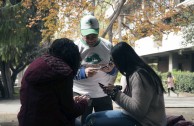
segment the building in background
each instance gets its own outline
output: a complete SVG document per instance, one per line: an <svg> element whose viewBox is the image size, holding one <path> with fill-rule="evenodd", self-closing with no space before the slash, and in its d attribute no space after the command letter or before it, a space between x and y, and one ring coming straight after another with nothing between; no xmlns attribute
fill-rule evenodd
<svg viewBox="0 0 194 126"><path fill-rule="evenodd" d="M179 33L175 34L176 33L171 33L168 35L163 35L162 42L161 41L159 46L157 44L152 37L146 37L136 41L135 46L135 50L145 61L146 62L156 68L158 71L162 72L173 71L171 70L189 71L194 72L194 40L191 41L193 42L185 45L183 43L184 39L183 38L183 32L180 31ZM194 4L194 0L171 0L171 2L173 1L177 2L175 4L177 7L182 5L186 6L191 7L193 8Z"/></svg>
<svg viewBox="0 0 194 126"><path fill-rule="evenodd" d="M186 46L182 45L182 41L183 39L181 33L176 34L172 33L171 33L167 36L168 35L164 35L161 45L159 46L153 41L152 37L148 37L140 39L141 40L136 41L135 46L135 50L139 56L141 56L145 61L146 62L154 67L159 71L161 72L165 72L174 70L189 71L194 72L194 45L190 44L189 44Z"/></svg>

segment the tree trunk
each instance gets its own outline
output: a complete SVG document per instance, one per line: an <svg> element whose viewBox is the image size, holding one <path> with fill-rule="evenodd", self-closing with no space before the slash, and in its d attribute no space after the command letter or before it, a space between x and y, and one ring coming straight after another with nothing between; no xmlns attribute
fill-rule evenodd
<svg viewBox="0 0 194 126"><path fill-rule="evenodd" d="M7 64L3 61L1 61L0 64L2 78L3 86L4 86L5 96L6 99L10 99L13 98L13 85L11 79L11 72L9 68L9 65Z"/></svg>
<svg viewBox="0 0 194 126"><path fill-rule="evenodd" d="M95 7L95 0L92 0L92 6ZM95 15L93 14L95 13L93 9L92 15Z"/></svg>
<svg viewBox="0 0 194 126"><path fill-rule="evenodd" d="M104 38L113 25L113 24L119 15L123 6L126 1L127 0L120 0L120 2L117 8L116 13L114 13L114 15L112 19L111 20L109 25L105 31L102 36Z"/></svg>
<svg viewBox="0 0 194 126"><path fill-rule="evenodd" d="M121 30L122 22L122 16L120 16L122 15L118 16L118 30L119 38L119 42L123 41L122 40Z"/></svg>
<svg viewBox="0 0 194 126"><path fill-rule="evenodd" d="M113 35L112 31L112 27L111 25L109 32L108 31L109 38L109 40L112 44L113 42L112 41Z"/></svg>

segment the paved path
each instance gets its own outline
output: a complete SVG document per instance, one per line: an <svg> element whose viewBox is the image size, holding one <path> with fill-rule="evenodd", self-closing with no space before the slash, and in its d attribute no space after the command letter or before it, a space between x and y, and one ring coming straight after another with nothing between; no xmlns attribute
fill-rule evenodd
<svg viewBox="0 0 194 126"><path fill-rule="evenodd" d="M187 120L194 121L194 114L192 113L194 110L194 97L186 97L180 96L178 97L174 94L172 94L169 98L165 93L164 97L165 99L165 103L167 114L176 115L183 115ZM20 107L20 103L19 99L14 99L16 100L0 100L0 126L17 126L17 120L16 116L18 112ZM119 109L119 106L114 103L114 107L115 109ZM11 121L12 125L10 125L10 123Z"/></svg>
<svg viewBox="0 0 194 126"><path fill-rule="evenodd" d="M165 96L165 104L166 108L194 108L194 97L177 97L173 96L169 97ZM20 107L20 103L19 99L14 99L16 100L0 100L0 115L3 114L14 114L18 112ZM115 103L114 106L118 107Z"/></svg>
<svg viewBox="0 0 194 126"><path fill-rule="evenodd" d="M183 108L194 108L194 97L166 97L165 100L165 107L169 108L170 107L176 108L174 107Z"/></svg>

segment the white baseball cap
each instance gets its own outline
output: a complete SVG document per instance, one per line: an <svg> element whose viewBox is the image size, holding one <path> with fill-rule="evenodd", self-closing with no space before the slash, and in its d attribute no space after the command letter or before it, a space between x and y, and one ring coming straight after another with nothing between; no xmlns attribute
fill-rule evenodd
<svg viewBox="0 0 194 126"><path fill-rule="evenodd" d="M84 36L91 34L99 34L99 24L97 18L92 15L87 15L83 17L80 22L81 28L81 34Z"/></svg>

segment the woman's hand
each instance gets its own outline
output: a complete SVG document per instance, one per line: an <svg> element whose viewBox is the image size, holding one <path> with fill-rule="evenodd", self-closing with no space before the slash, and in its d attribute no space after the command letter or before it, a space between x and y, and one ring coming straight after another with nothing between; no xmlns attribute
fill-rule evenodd
<svg viewBox="0 0 194 126"><path fill-rule="evenodd" d="M74 96L74 100L77 104L78 103L83 100L87 100L85 101L89 102L90 98L88 95L82 95L80 96Z"/></svg>
<svg viewBox="0 0 194 126"><path fill-rule="evenodd" d="M99 83L100 87L103 89L104 93L105 93L110 96L112 100L115 100L116 98L116 96L120 89L121 90L122 90L122 86L118 85L115 86L111 84L108 84L108 86L104 86L103 84Z"/></svg>
<svg viewBox="0 0 194 126"><path fill-rule="evenodd" d="M100 87L103 89L104 93L108 94L108 95L113 91L114 87L114 85L110 84L107 85L109 86L104 86L103 84L99 83Z"/></svg>
<svg viewBox="0 0 194 126"><path fill-rule="evenodd" d="M86 100L89 107L92 103L92 100L89 95L82 95L80 96L74 96L74 99L75 103L78 103L84 100Z"/></svg>

